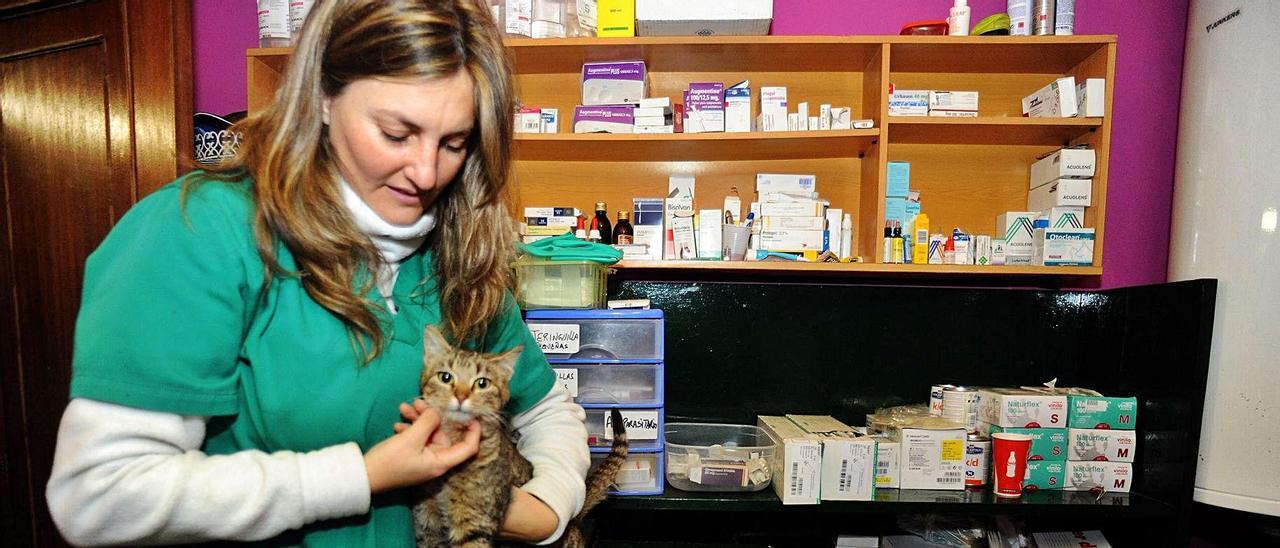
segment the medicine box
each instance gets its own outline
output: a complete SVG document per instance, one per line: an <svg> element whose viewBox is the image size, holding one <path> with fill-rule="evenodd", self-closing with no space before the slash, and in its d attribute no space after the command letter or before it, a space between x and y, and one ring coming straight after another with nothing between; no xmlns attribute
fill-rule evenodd
<svg viewBox="0 0 1280 548"><path fill-rule="evenodd" d="M1068 433L1066 428L1033 428L1005 427L979 422L978 431L989 437L992 434L1001 432L1030 435L1032 439L1028 459L1030 461L1044 460L1049 461L1062 461L1067 459L1068 453Z"/></svg>
<svg viewBox="0 0 1280 548"><path fill-rule="evenodd" d="M742 81L725 89L725 132L751 132L751 113L752 109L751 92L748 81Z"/></svg>
<svg viewBox="0 0 1280 548"><path fill-rule="evenodd" d="M818 504L822 461L821 442L801 429L788 419L782 416L758 416L758 426L766 432L778 446L771 470L773 489L784 505L811 504Z"/></svg>
<svg viewBox="0 0 1280 548"><path fill-rule="evenodd" d="M641 453L634 451L629 451L628 455L615 477L613 484L609 487L609 493L613 495L629 496L636 495L658 495L664 492L664 471L665 459L663 453L659 452L651 453ZM591 464L589 474L594 472L604 461L608 454L606 449L605 452L592 452L591 457Z"/></svg>
<svg viewBox="0 0 1280 548"><path fill-rule="evenodd" d="M788 130L788 114L787 87L768 86L760 88L761 105L758 125L760 131L772 132Z"/></svg>
<svg viewBox="0 0 1280 548"><path fill-rule="evenodd" d="M653 260L661 260L662 256L664 232L663 228L664 208L664 198L633 198L633 215L634 243L647 245L647 255L644 259Z"/></svg>
<svg viewBox="0 0 1280 548"><path fill-rule="evenodd" d="M1091 266L1093 261L1095 231L1091 228L1056 228L1054 229L1036 229L1034 235L1032 256L1035 264L1040 264L1046 266Z"/></svg>
<svg viewBox="0 0 1280 548"><path fill-rule="evenodd" d="M800 415L789 415L785 416L807 433L817 436L822 443L822 465L820 495L820 500L872 500L876 483L876 440L866 437L859 437L852 428L830 416Z"/></svg>
<svg viewBox="0 0 1280 548"><path fill-rule="evenodd" d="M1073 428L1085 428L1121 430L1134 430L1136 426L1136 419L1138 404L1135 397L1116 397L1084 396L1070 395L1068 399L1070 413L1069 426Z"/></svg>
<svg viewBox="0 0 1280 548"><path fill-rule="evenodd" d="M616 105L628 104L632 108L648 95L648 81L645 61L619 61L613 62L587 63L583 64L581 89L583 106Z"/></svg>
<svg viewBox="0 0 1280 548"><path fill-rule="evenodd" d="M892 89L889 100L889 116L927 116L929 107L929 90L908 90Z"/></svg>
<svg viewBox="0 0 1280 548"><path fill-rule="evenodd" d="M1105 79L1097 78L1088 78L1076 85L1077 115L1081 117L1105 117Z"/></svg>
<svg viewBox="0 0 1280 548"><path fill-rule="evenodd" d="M1071 228L1083 228L1084 220L1084 207L1076 206L1056 206L1041 211L1041 215L1048 218L1048 227L1052 229Z"/></svg>
<svg viewBox="0 0 1280 548"><path fill-rule="evenodd" d="M685 96L684 121L683 128L685 133L725 132L725 92L723 83L717 82L711 83L690 83Z"/></svg>
<svg viewBox="0 0 1280 548"><path fill-rule="evenodd" d="M813 200L797 200L799 201L781 202L765 202L760 204L760 216L785 216L796 217L809 216L824 217L828 204L824 202Z"/></svg>
<svg viewBox="0 0 1280 548"><path fill-rule="evenodd" d="M735 0L731 2L690 2L686 0L635 0L636 31L638 36L666 36L767 35L773 16L773 0Z"/></svg>
<svg viewBox="0 0 1280 548"><path fill-rule="evenodd" d="M515 262L518 301L523 309L574 308L590 309L603 307L606 301L605 294L607 283L607 267L593 261L555 261L524 256ZM562 231L570 227L559 226L555 227L533 227L525 229L544 228Z"/></svg>
<svg viewBox="0 0 1280 548"><path fill-rule="evenodd" d="M1032 211L1043 211L1050 208L1070 206L1075 207L1086 207L1091 206L1092 179L1069 179L1065 178L1053 180L1029 190L1027 208Z"/></svg>
<svg viewBox="0 0 1280 548"><path fill-rule="evenodd" d="M1096 151L1091 149L1062 149L1034 162L1030 170L1029 190L1061 178L1074 178L1085 179L1093 177L1096 165Z"/></svg>
<svg viewBox="0 0 1280 548"><path fill-rule="evenodd" d="M770 192L799 193L811 193L816 192L816 175L810 174L780 174L758 173L756 177L756 192L762 194Z"/></svg>
<svg viewBox="0 0 1280 548"><path fill-rule="evenodd" d="M636 5L635 0L598 0L597 7L597 36L602 37L631 37L636 35Z"/></svg>
<svg viewBox="0 0 1280 548"><path fill-rule="evenodd" d="M1033 253L1034 242L1033 221L1039 214L1035 212L1006 212L996 217L996 237L1004 240L1006 261L1009 264L1015 264L1017 260L1010 260L1011 257L1030 257Z"/></svg>
<svg viewBox="0 0 1280 548"><path fill-rule="evenodd" d="M978 391L977 420L1001 427L1050 428L1064 428L1067 422L1067 407L1066 396L1045 394L1018 388L986 388Z"/></svg>
<svg viewBox="0 0 1280 548"><path fill-rule="evenodd" d="M979 109L979 93L975 91L929 91L928 108L931 116L936 111L968 111L976 113Z"/></svg>
<svg viewBox="0 0 1280 548"><path fill-rule="evenodd" d="M664 342L663 310L529 310L526 314L526 322L535 340L548 359L564 363L642 363L663 360Z"/></svg>
<svg viewBox="0 0 1280 548"><path fill-rule="evenodd" d="M1070 76L1057 79L1022 99L1022 113L1029 117L1075 117L1077 113L1076 90L1075 78Z"/></svg>
<svg viewBox="0 0 1280 548"><path fill-rule="evenodd" d="M810 216L795 217L791 216L784 217L780 216L766 216L761 219L761 230L768 231L797 230L825 230L827 223L827 219L822 217ZM828 219L831 214L831 208L828 211Z"/></svg>
<svg viewBox="0 0 1280 548"><path fill-rule="evenodd" d="M1132 463L1112 462L1078 461L1068 461L1066 476L1066 491L1092 491L1099 490L1104 492L1125 493L1130 491L1134 478L1134 468Z"/></svg>
<svg viewBox="0 0 1280 548"><path fill-rule="evenodd" d="M664 385L663 387L664 372L662 363L619 364L570 364L556 363L551 365L560 384L567 390L575 402L584 406L595 405L631 405L646 406L663 404Z"/></svg>
<svg viewBox="0 0 1280 548"><path fill-rule="evenodd" d="M1065 485L1066 461L1028 461L1023 482L1023 491L1063 490Z"/></svg>
<svg viewBox="0 0 1280 548"><path fill-rule="evenodd" d="M624 134L634 132L634 122L633 107L626 105L609 105L605 106L576 106L574 110L574 133L601 133Z"/></svg>
<svg viewBox="0 0 1280 548"><path fill-rule="evenodd" d="M886 179L887 183L886 197L907 197L910 185L910 163L906 162L890 161L888 165L887 175Z"/></svg>
<svg viewBox="0 0 1280 548"><path fill-rule="evenodd" d="M1069 460L1092 461L1133 462L1136 453L1137 433L1131 430L1086 429L1073 428L1069 430L1069 451L1068 456Z"/></svg>
<svg viewBox="0 0 1280 548"><path fill-rule="evenodd" d="M759 235L758 248L773 251L799 251L814 250L821 251L828 248L827 242L828 234L826 230L762 230Z"/></svg>
<svg viewBox="0 0 1280 548"><path fill-rule="evenodd" d="M883 436L873 436L877 443L876 484L876 488L900 488L900 483L901 453L899 441L892 440Z"/></svg>
<svg viewBox="0 0 1280 548"><path fill-rule="evenodd" d="M901 456L900 489L913 489L964 490L964 450L966 430L962 425L954 428L929 428L905 427L900 430Z"/></svg>
<svg viewBox="0 0 1280 548"><path fill-rule="evenodd" d="M625 425L630 449L638 451L663 449L664 410L658 406L653 408L635 408L619 409ZM609 448L613 441L612 421L610 411L613 406L584 408L586 416L585 422L588 435L588 446L594 448Z"/></svg>

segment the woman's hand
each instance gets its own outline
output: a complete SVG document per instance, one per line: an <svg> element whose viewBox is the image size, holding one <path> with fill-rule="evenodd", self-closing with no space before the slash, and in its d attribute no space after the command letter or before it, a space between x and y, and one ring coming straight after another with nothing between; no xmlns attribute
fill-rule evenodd
<svg viewBox="0 0 1280 548"><path fill-rule="evenodd" d="M463 439L458 444L451 444L443 431L439 428L441 419L439 413L433 409L424 407L415 414L410 425L396 424L396 434L372 447L364 456L371 492L375 494L392 489L418 484L436 478L476 454L479 448L480 426L476 421L469 424ZM406 406L402 404L402 414Z"/></svg>

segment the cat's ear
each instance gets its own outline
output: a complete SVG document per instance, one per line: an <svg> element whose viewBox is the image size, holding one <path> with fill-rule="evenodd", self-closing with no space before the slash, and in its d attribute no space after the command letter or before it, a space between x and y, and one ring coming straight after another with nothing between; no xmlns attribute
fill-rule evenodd
<svg viewBox="0 0 1280 548"><path fill-rule="evenodd" d="M515 365L523 351L523 345L519 345L501 354L494 357L494 361L500 366L510 371L514 370Z"/></svg>
<svg viewBox="0 0 1280 548"><path fill-rule="evenodd" d="M448 353L451 349L451 347L443 335L435 325L427 325L424 330L423 337L424 353L427 355L439 355Z"/></svg>

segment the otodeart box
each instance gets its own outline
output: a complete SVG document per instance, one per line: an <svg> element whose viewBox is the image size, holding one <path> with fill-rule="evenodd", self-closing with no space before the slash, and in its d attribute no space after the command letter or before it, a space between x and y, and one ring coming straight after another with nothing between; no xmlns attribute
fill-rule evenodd
<svg viewBox="0 0 1280 548"><path fill-rule="evenodd" d="M1042 428L1064 428L1067 423L1067 397L1062 395L1051 395L1018 388L986 388L979 390L977 414L980 421L1003 427Z"/></svg>
<svg viewBox="0 0 1280 548"><path fill-rule="evenodd" d="M1130 491L1134 478L1134 466L1130 463L1117 462L1067 461L1066 490L1071 491L1085 491L1102 490L1106 492L1126 493Z"/></svg>
<svg viewBox="0 0 1280 548"><path fill-rule="evenodd" d="M1069 427L1076 428L1126 430L1132 430L1136 428L1137 400L1133 397L1119 397L1079 396L1073 395L1068 397L1070 416Z"/></svg>
<svg viewBox="0 0 1280 548"><path fill-rule="evenodd" d="M979 421L978 431L989 438L991 434L1002 432L1014 434L1023 434L1032 436L1031 446L1028 456L1029 461L1044 460L1049 461L1062 461L1067 459L1068 431L1063 428L1031 428L1003 427Z"/></svg>
<svg viewBox="0 0 1280 548"><path fill-rule="evenodd" d="M1133 462L1136 453L1137 433L1131 430L1086 429L1070 428L1069 432L1068 455L1069 460L1082 461Z"/></svg>
<svg viewBox="0 0 1280 548"><path fill-rule="evenodd" d="M1063 490L1065 485L1066 461L1028 461L1024 477L1023 486L1024 491L1051 490Z"/></svg>

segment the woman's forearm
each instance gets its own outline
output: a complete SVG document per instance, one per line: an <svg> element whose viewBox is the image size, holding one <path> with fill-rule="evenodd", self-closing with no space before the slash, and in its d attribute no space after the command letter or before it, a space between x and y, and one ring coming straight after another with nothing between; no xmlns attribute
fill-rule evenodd
<svg viewBox="0 0 1280 548"><path fill-rule="evenodd" d="M513 488L512 500L504 523L501 532L501 536L506 539L529 543L537 543L545 540L558 530L559 519L554 511L547 505L536 497L518 488Z"/></svg>

